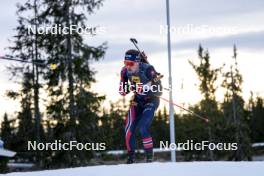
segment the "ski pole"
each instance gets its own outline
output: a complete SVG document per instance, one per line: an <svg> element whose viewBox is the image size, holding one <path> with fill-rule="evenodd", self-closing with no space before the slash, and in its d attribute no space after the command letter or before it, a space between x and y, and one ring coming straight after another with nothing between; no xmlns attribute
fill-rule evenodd
<svg viewBox="0 0 264 176"><path fill-rule="evenodd" d="M208 123L209 121L209 119L201 116L201 115L198 114L194 112L179 105L173 102L172 103L173 105L186 111L192 114L198 118L201 118L199 119L203 120ZM159 75L151 81L146 84L148 84L152 82L153 80L153 82L157 82L163 78L163 75ZM165 101L169 103L170 103L170 101L160 96L155 96L159 98L160 98ZM130 101L136 105L134 101L132 101L134 100Z"/></svg>
<svg viewBox="0 0 264 176"><path fill-rule="evenodd" d="M201 116L201 115L198 114L194 112L179 105L173 102L172 103L173 105L186 111L203 120L208 123L209 121L209 119ZM163 75L159 75L154 79L151 81L156 82L157 82L163 78ZM156 96L169 103L170 103L170 101L160 96Z"/></svg>
<svg viewBox="0 0 264 176"><path fill-rule="evenodd" d="M1 55L0 59L7 60L15 61L27 63L32 63L41 65L45 65L43 63L39 63L25 60L17 59L5 57L2 57Z"/></svg>
<svg viewBox="0 0 264 176"><path fill-rule="evenodd" d="M173 102L172 103L173 105L186 111L203 120L208 123L209 121L209 119L201 116L201 115L198 114L194 112L179 105ZM158 96L156 96L169 103L170 103L170 101L162 97Z"/></svg>

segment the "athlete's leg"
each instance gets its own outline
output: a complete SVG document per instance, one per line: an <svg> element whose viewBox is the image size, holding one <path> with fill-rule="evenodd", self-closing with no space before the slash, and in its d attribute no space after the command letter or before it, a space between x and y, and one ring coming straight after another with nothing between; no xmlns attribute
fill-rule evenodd
<svg viewBox="0 0 264 176"><path fill-rule="evenodd" d="M126 145L128 153L128 158L127 163L129 164L134 163L135 154L136 142L136 129L140 118L139 117L140 113L140 109L142 109L138 106L131 106L127 117L126 119L125 134Z"/></svg>
<svg viewBox="0 0 264 176"><path fill-rule="evenodd" d="M127 151L130 152L135 150L136 143L134 142L136 142L135 138L136 122L136 106L131 106L129 110L128 114L126 118L125 133L125 139Z"/></svg>
<svg viewBox="0 0 264 176"><path fill-rule="evenodd" d="M157 108L159 104L159 101L155 101L148 103L144 105L142 115L141 113L141 117L138 123L138 127L140 132L143 143L144 149L146 153L152 155L152 154L153 152L153 141L149 130L150 128L151 123L153 119L155 111ZM152 158L152 156L151 155L151 160Z"/></svg>

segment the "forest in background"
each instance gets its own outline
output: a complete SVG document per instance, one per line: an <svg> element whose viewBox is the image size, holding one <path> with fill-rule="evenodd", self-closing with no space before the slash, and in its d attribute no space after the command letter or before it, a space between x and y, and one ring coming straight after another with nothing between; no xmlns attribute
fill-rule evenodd
<svg viewBox="0 0 264 176"><path fill-rule="evenodd" d="M107 50L107 43L103 43L99 46L91 46L85 43L83 36L77 33L52 35L52 34L39 35L38 33L28 33L27 26L33 26L37 28L44 25L50 26L59 25L66 27L73 25L81 27L85 26L88 14L92 14L104 4L102 0L77 1L69 0L64 1L52 0L30 0L23 4L17 6L18 23L16 29L16 34L13 38L6 59L19 59L25 61L10 65L8 69L13 80L20 83L20 91L8 90L6 96L20 102L20 110L11 118L5 113L1 125L1 136L6 148L17 152L16 159L20 161L34 163L40 168L57 168L81 166L92 164L91 159L99 157L95 151L27 151L27 141L36 141L46 143L58 140L65 142L75 140L82 143L93 142L105 142L108 150L116 150L125 149L124 132L124 120L129 106L121 101L112 103L110 109L100 110L105 97L91 91L91 86L96 80L95 71L91 69L91 62L96 61L100 62ZM239 63L237 63L238 52L235 44L233 50L233 63L228 72L223 72L224 65L213 69L210 63L210 53L200 45L197 52L197 64L190 62L199 80L199 89L203 97L198 103L188 108L196 113L209 118L209 124L188 113L174 114L177 142L184 142L191 139L197 142L204 140L215 142L238 142L238 151L184 151L182 155L186 161L197 160L251 160L252 152L251 143L264 142L264 108L263 97L255 96L253 91L249 100L244 100L242 96L243 92L243 78L239 71ZM169 121L167 111L165 107L156 113L151 129L154 139L154 147L159 147L159 141L169 141ZM220 102L216 100L215 93L218 87L224 88L225 92L224 99ZM45 103L45 112L40 111L40 91L46 92ZM224 79L220 85L215 84L219 78ZM92 33L96 29L90 29Z"/></svg>

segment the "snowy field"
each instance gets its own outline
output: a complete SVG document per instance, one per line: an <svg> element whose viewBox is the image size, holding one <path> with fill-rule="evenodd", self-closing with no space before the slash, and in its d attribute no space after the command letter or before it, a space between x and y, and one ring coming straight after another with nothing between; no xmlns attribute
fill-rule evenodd
<svg viewBox="0 0 264 176"><path fill-rule="evenodd" d="M45 171L32 172L18 173L11 173L6 176L134 176L138 175L139 176L264 176L264 162L181 162L177 163L153 163L149 164L115 165L109 165L95 166L64 169Z"/></svg>

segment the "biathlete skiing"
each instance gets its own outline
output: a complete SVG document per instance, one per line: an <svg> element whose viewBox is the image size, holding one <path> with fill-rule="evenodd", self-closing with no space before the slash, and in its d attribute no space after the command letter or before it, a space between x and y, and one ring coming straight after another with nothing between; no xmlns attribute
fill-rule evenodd
<svg viewBox="0 0 264 176"><path fill-rule="evenodd" d="M159 97L162 93L162 88L160 79L162 76L155 70L153 66L149 64L144 53L137 50L131 49L126 52L124 60L124 66L121 71L121 77L119 89L120 94L124 96L131 92L134 94L132 97L129 111L125 121L125 141L128 154L127 164L131 164L135 162L136 136L136 132L139 131L144 148L145 154L146 162L153 162L153 140L150 132L150 128L155 112L159 105Z"/></svg>

